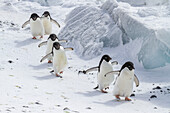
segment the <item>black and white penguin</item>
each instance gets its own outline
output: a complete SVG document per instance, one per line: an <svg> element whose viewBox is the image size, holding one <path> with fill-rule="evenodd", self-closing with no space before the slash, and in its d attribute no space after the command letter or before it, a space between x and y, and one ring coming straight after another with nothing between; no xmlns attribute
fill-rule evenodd
<svg viewBox="0 0 170 113"><path fill-rule="evenodd" d="M42 47L40 46L48 44L47 45L46 54L48 54L52 52L53 43L55 42L59 42L59 43L63 42L67 42L67 40L61 39L63 40L59 40L57 36L55 35L57 34L50 34L50 35L47 40L48 41L45 41L39 44L38 47ZM48 63L52 63L52 55L48 55L50 56L46 59L48 59Z"/></svg>
<svg viewBox="0 0 170 113"><path fill-rule="evenodd" d="M39 36L41 37L39 38L43 38L44 33L44 29L43 24L39 16L35 13L33 13L32 15L31 13L30 19L23 24L22 27L23 28L28 24L30 24L31 33L33 37L32 39L36 39L38 35Z"/></svg>
<svg viewBox="0 0 170 113"><path fill-rule="evenodd" d="M51 53L48 54L39 61L41 62L47 58L52 54L53 58L52 56L53 60L53 66L54 72L57 77L63 77L59 75L62 74L64 70L64 69L67 65L68 61L67 63L67 58L65 52L65 51L69 50L73 50L73 48L63 48L60 44L59 42L54 42L53 44L53 48Z"/></svg>
<svg viewBox="0 0 170 113"><path fill-rule="evenodd" d="M92 71L98 71L97 80L98 85L94 89L100 88L101 92L106 93L108 92L104 91L109 88L110 84L113 82L114 78L114 74L117 74L117 72L113 73L106 77L105 78L105 74L106 74L111 71L113 71L113 65L117 65L118 63L117 61L111 62L111 57L108 55L103 55L99 63L99 66L94 67L86 70L87 71L79 71L79 73L83 73L85 74Z"/></svg>
<svg viewBox="0 0 170 113"><path fill-rule="evenodd" d="M50 13L47 11L45 11L42 15L42 19L41 17L42 20L45 32L45 35L48 35L52 33L52 22L55 23L60 29L60 26L58 22L56 20L52 19Z"/></svg>
<svg viewBox="0 0 170 113"><path fill-rule="evenodd" d="M127 101L131 101L131 99L127 98L132 94L133 88L133 83L135 80L136 86L137 88L139 85L139 81L137 77L134 73L135 67L134 69L134 64L131 62L129 61L125 63L121 68L117 77L115 81L113 92L113 95L117 98L115 99L120 100L120 96L123 97L125 97L126 102ZM107 77L109 74L114 73L116 72L113 71L108 73L105 76Z"/></svg>

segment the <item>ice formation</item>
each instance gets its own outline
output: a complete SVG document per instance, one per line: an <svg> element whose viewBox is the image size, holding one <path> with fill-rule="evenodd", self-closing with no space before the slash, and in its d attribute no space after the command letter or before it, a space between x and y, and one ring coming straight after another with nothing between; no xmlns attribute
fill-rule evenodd
<svg viewBox="0 0 170 113"><path fill-rule="evenodd" d="M118 4L116 1L114 2L107 1L103 6L102 8L107 11L111 15L114 20L123 30L123 32L128 36L124 38L127 39L125 41L123 38L121 39L124 40L124 43L128 43L128 41L126 41L129 38L133 40L140 38L144 41L141 42L142 46L138 54L137 53L138 59L143 65L146 69L150 69L159 67L164 66L167 64L165 63L170 63L170 37L169 39L170 33L170 27L166 25L170 25L169 18L170 20L169 12L167 6L153 7L147 7L149 8L143 7L135 7L127 6L129 5L123 3L119 3L116 8L116 5L114 4Z"/></svg>
<svg viewBox="0 0 170 113"><path fill-rule="evenodd" d="M147 1L141 1L141 4L135 4L136 6L141 5L148 5L147 7L134 7L127 3L119 2L115 0L108 0L102 5L101 9L93 7L83 6L76 8L67 16L66 21L66 25L59 34L60 37L70 40L70 43L76 50L77 55L81 56L82 58L89 59L101 54L103 47L115 47L121 44L126 44L136 39L142 39L141 44L142 46L139 51L136 55L138 59L143 65L147 69L151 69L159 67L164 66L168 63L170 63L170 28L166 25L170 25L169 18L170 18L169 7L166 7L169 1L165 0L151 2L151 0ZM150 7L149 5L162 5L162 6L156 6ZM132 0L128 0L130 4ZM139 48L138 46L134 48ZM147 2L144 4L142 3ZM163 5L162 4L167 4Z"/></svg>
<svg viewBox="0 0 170 113"><path fill-rule="evenodd" d="M120 43L120 38L122 34L121 30L119 28L110 17L109 15L102 10L98 8L86 6L80 6L82 7L75 8L67 17L65 21L66 21L66 24L59 34L59 37L64 38L69 40L69 44L75 48L77 55L85 59L89 59L101 54L103 47L115 47L119 45Z"/></svg>

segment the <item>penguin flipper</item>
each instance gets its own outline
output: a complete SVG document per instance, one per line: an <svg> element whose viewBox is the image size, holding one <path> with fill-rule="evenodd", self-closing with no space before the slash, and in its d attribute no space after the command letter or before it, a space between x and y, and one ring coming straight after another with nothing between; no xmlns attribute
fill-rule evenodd
<svg viewBox="0 0 170 113"><path fill-rule="evenodd" d="M26 21L22 26L23 29L27 24L29 24L30 23L30 20Z"/></svg>
<svg viewBox="0 0 170 113"><path fill-rule="evenodd" d="M86 70L86 73L88 73L92 71L97 71L98 69L98 65L97 67L93 67Z"/></svg>
<svg viewBox="0 0 170 113"><path fill-rule="evenodd" d="M53 54L52 53L52 52L48 54L41 59L40 62L44 61L45 59L49 57L49 55Z"/></svg>
<svg viewBox="0 0 170 113"><path fill-rule="evenodd" d="M116 61L111 62L112 65L117 65L119 63Z"/></svg>
<svg viewBox="0 0 170 113"><path fill-rule="evenodd" d="M55 70L51 70L50 73L53 73L54 71Z"/></svg>
<svg viewBox="0 0 170 113"><path fill-rule="evenodd" d="M134 81L136 85L137 88L139 85L139 81L136 75L134 73Z"/></svg>
<svg viewBox="0 0 170 113"><path fill-rule="evenodd" d="M118 71L111 71L107 73L104 75L105 77L110 75L119 74L120 73L119 69Z"/></svg>
<svg viewBox="0 0 170 113"><path fill-rule="evenodd" d="M67 42L69 41L63 39L58 41L59 43L63 42Z"/></svg>
<svg viewBox="0 0 170 113"><path fill-rule="evenodd" d="M51 18L51 21L54 23L60 28L60 24L55 20Z"/></svg>
<svg viewBox="0 0 170 113"><path fill-rule="evenodd" d="M47 41L43 41L45 42L42 42L37 46L40 47L47 44Z"/></svg>
<svg viewBox="0 0 170 113"><path fill-rule="evenodd" d="M98 85L93 89L98 89L99 87L99 85Z"/></svg>
<svg viewBox="0 0 170 113"><path fill-rule="evenodd" d="M69 47L68 48L64 48L65 51L75 50L73 48Z"/></svg>
<svg viewBox="0 0 170 113"><path fill-rule="evenodd" d="M97 67L93 67L83 71L79 71L78 73L82 73L86 74L92 71L97 71L98 69L98 65Z"/></svg>

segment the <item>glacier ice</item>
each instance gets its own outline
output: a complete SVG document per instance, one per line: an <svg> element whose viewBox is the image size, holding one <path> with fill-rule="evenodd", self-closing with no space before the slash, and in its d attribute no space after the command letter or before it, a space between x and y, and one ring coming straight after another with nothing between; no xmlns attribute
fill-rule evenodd
<svg viewBox="0 0 170 113"><path fill-rule="evenodd" d="M116 0L119 2L126 2L133 6L145 6L143 5L148 6L152 6L159 5L168 4L169 0Z"/></svg>
<svg viewBox="0 0 170 113"><path fill-rule="evenodd" d="M139 61L143 64L144 68L149 69L157 68L158 67L164 66L167 64L165 63L170 63L170 37L169 39L170 33L170 21L167 21L170 19L169 12L167 6L155 7L132 7L130 6L126 3L118 3L120 4L116 6L118 7L111 8L117 4L118 4L116 1L108 1L101 7L105 10L111 15L113 19L118 25L121 28L122 32L126 34L125 38L122 37L122 40L125 44L129 42L129 40L134 40L139 38L143 40L141 41L142 45L140 50L137 55Z"/></svg>
<svg viewBox="0 0 170 113"><path fill-rule="evenodd" d="M159 67L164 66L168 63L170 63L170 27L167 26L170 25L170 21L168 21L170 17L169 7L165 5L158 7L151 6L145 7L134 7L127 3L122 2L118 2L115 0L111 0L113 1L108 0L103 4L101 8L92 7L86 6L81 6L74 9L67 17L65 21L66 25L59 33L59 37L64 38L69 40L69 44L75 48L77 55L85 59L89 59L101 54L103 47L116 47L123 44L124 45L128 43L137 39L141 39L141 43L139 47L134 47L139 51L134 55L127 55L132 57L137 58L140 63L141 61L145 69L151 69ZM127 54L133 53L129 49ZM161 4L165 3L164 0L161 0ZM151 5L157 5L156 1ZM146 3L149 3L150 0ZM168 1L165 2L168 3Z"/></svg>
<svg viewBox="0 0 170 113"><path fill-rule="evenodd" d="M120 39L122 34L121 30L119 28L114 22L109 15L102 10L98 8L94 7L86 6L81 6L76 8L72 11L70 13L67 17L65 21L66 24L64 28L60 31L59 36L61 38L63 38L69 40L69 45L73 46L75 49L76 54L80 56L81 58L88 59L93 58L96 56L100 55L102 52L103 47L115 47L119 45L120 45L121 41Z"/></svg>

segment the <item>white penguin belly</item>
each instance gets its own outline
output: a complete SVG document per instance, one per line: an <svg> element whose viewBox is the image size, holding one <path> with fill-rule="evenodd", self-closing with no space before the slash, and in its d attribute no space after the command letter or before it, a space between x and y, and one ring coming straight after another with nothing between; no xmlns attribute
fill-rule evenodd
<svg viewBox="0 0 170 113"><path fill-rule="evenodd" d="M53 62L53 66L55 73L59 73L59 72L63 71L67 64L67 60L66 55L64 49L65 48L60 48L60 50L54 50Z"/></svg>
<svg viewBox="0 0 170 113"><path fill-rule="evenodd" d="M116 81L115 84L113 92L113 95L118 95L124 97L129 97L131 95L133 88L134 74L135 73L131 72L130 73L123 71L125 72L121 72Z"/></svg>
<svg viewBox="0 0 170 113"><path fill-rule="evenodd" d="M37 36L43 36L44 32L44 28L42 23L40 19L35 20L37 21L30 21L30 27L32 35L36 37Z"/></svg>
<svg viewBox="0 0 170 113"><path fill-rule="evenodd" d="M42 19L45 32L46 35L48 35L52 33L52 25L50 19L45 18L43 19Z"/></svg>
<svg viewBox="0 0 170 113"><path fill-rule="evenodd" d="M110 77L110 75L105 77L104 75L109 72L114 70L113 69L113 68L111 63L109 62L103 61L101 65L100 72L98 74L97 78L100 89L102 89L108 87L109 87L109 85L113 82L114 78L114 74L113 76L111 75Z"/></svg>

